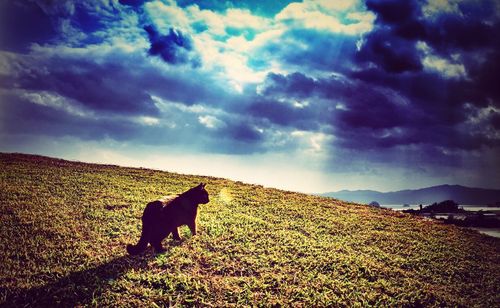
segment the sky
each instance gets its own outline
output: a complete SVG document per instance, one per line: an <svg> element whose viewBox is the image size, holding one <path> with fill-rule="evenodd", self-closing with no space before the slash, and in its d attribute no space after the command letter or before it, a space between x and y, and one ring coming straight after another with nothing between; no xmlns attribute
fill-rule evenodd
<svg viewBox="0 0 500 308"><path fill-rule="evenodd" d="M346 189L369 189L388 191L444 184L457 184L475 187L500 188L500 3L493 0L385 0L252 1L180 0L97 0L89 1L7 0L0 3L0 151L39 154L75 160L152 168L183 173L217 176L301 192L322 192Z"/></svg>

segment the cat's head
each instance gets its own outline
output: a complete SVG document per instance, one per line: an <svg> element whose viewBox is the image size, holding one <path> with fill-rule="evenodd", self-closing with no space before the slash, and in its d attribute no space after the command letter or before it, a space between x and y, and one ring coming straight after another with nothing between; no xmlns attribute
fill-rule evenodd
<svg viewBox="0 0 500 308"><path fill-rule="evenodd" d="M200 183L199 185L190 189L191 197L191 199L197 203L198 204L205 204L209 202L209 197L208 193L205 188L206 184L204 183Z"/></svg>

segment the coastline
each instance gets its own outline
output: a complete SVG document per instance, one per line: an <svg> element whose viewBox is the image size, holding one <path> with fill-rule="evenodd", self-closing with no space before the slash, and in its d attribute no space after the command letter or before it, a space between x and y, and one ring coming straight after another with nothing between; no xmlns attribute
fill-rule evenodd
<svg viewBox="0 0 500 308"><path fill-rule="evenodd" d="M497 219L500 219L500 207L492 207L476 205L460 205L463 209L469 212L476 213L481 211L486 212L491 212L497 215ZM472 229L478 231L479 233L498 238L500 238L500 228L473 227L466 227L460 226L463 228ZM420 209L418 204L412 204L408 206L400 205L382 205L379 207L390 209L396 211L402 211L411 209L416 210ZM444 221L450 214L444 213L436 213L437 221Z"/></svg>

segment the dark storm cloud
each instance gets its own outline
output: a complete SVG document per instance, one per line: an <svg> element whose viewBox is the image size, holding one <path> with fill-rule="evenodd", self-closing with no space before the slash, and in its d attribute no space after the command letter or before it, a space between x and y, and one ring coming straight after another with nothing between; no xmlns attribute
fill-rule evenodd
<svg viewBox="0 0 500 308"><path fill-rule="evenodd" d="M244 105L244 109L236 109L236 112L259 119L264 119L273 124L294 129L310 131L318 130L321 125L324 124L326 112L322 109L326 108L322 101L318 100L322 95L320 86L318 81L299 72L296 72L288 75L284 75L275 73L269 73L264 82L260 85L260 89L259 93L248 97Z"/></svg>
<svg viewBox="0 0 500 308"><path fill-rule="evenodd" d="M286 125L291 123L296 124L300 118L325 122L320 124L329 124L348 130L365 127L375 129L396 127L405 123L405 113L412 111L405 107L393 97L362 82L353 82L334 77L318 79L313 79L297 72L289 75L269 74L263 90L264 94L272 97L311 98L313 106L307 105L301 108L295 108L290 104L270 101L252 105L260 116L265 116L278 124ZM318 113L311 112L318 109Z"/></svg>
<svg viewBox="0 0 500 308"><path fill-rule="evenodd" d="M74 100L91 110L124 114L139 114L152 115L157 114L158 111L145 89L140 86L127 68L114 61L101 63L95 62L91 59L79 58L66 58L56 57L48 58L28 57L24 59L12 59L16 65L17 71L5 76L0 75L3 88L16 88L31 91L49 91Z"/></svg>
<svg viewBox="0 0 500 308"><path fill-rule="evenodd" d="M172 28L169 29L169 33L165 35L161 35L155 27L151 25L149 25L144 27L144 28L148 35L151 46L149 50L150 55L161 57L165 62L172 64L180 64L191 63L194 67L201 66L200 59L193 50L193 46L191 38L180 31Z"/></svg>
<svg viewBox="0 0 500 308"><path fill-rule="evenodd" d="M57 26L54 22L37 3L29 1L2 1L0 4L0 49L18 52L26 52L31 44L36 43L43 43L55 38L57 33Z"/></svg>
<svg viewBox="0 0 500 308"><path fill-rule="evenodd" d="M319 119L314 118L314 111L311 107L299 108L295 107L289 102L281 102L276 100L263 98L264 97L255 97L247 108L245 113L250 116L261 119L266 119L272 123L280 126L303 130L313 130L317 129L320 123Z"/></svg>
<svg viewBox="0 0 500 308"><path fill-rule="evenodd" d="M336 137L334 144L347 149L377 150L405 146L431 147L452 149L477 150L484 146L494 146L498 144L497 140L483 132L469 131L462 127L471 114L460 99L464 93L447 94L448 91L459 90L462 85L460 81L450 82L437 74L419 74L395 76L376 86L370 77L366 82L362 80L349 80L335 77L315 79L297 73L288 75L270 74L262 91L267 97L309 97L314 103L301 109L295 108L290 104L272 100L257 102L251 105L250 114L257 117L266 118L274 124L305 130L315 131L324 126L330 127L329 131ZM433 151L426 150L422 155L426 156ZM394 88L401 88L401 92L390 90Z"/></svg>
<svg viewBox="0 0 500 308"><path fill-rule="evenodd" d="M377 24L383 27L389 27L395 36L413 40L419 39L428 42L437 50L445 53L456 48L467 50L476 49L490 46L495 39L495 23L498 23L498 16L496 16L496 7L493 1L466 1L456 4L460 12L443 12L432 18L424 18L422 10L422 6L427 3L423 1L412 0L408 1L390 1L368 0L366 3L368 9L377 14Z"/></svg>
<svg viewBox="0 0 500 308"><path fill-rule="evenodd" d="M500 88L497 82L500 78L500 37L496 34L497 40L490 50L487 51L483 62L477 65L474 64L470 65L470 74L476 90L475 93L478 96L482 95L484 100L490 98L493 105L500 107ZM497 26L497 33L500 33L500 22Z"/></svg>
<svg viewBox="0 0 500 308"><path fill-rule="evenodd" d="M365 2L367 8L375 13L377 17L377 22L385 24L394 25L401 27L414 24L417 19L421 16L421 6L424 1L412 0L405 1L391 0L368 0Z"/></svg>
<svg viewBox="0 0 500 308"><path fill-rule="evenodd" d="M418 1L382 1L368 0L366 3L367 8L375 13L377 17L374 30L367 35L363 46L357 56L357 60L362 63L372 63L377 65L386 71L392 73L401 73L407 71L419 71L423 68L420 59L420 53L416 47L416 40L424 36L426 29L421 23L420 19L421 15L421 10Z"/></svg>
<svg viewBox="0 0 500 308"><path fill-rule="evenodd" d="M448 59L453 54L480 50L494 47L498 39L495 34L499 29L495 6L493 1L483 1L464 3L458 5L460 12L447 12L439 13L435 16L426 18L423 14L422 7L426 2L416 0L408 1L388 1L368 0L366 4L367 8L375 13L377 17L374 30L366 36L366 41L357 58L363 62L370 62L375 64L389 72L398 73L409 71L419 71L422 67L420 60L424 54L415 47L418 41L427 43L437 54Z"/></svg>
<svg viewBox="0 0 500 308"><path fill-rule="evenodd" d="M416 42L410 42L404 39L392 35L389 30L385 30L379 29L367 35L366 42L361 50L357 55L358 62L369 62L376 63L386 71L393 73L399 73L407 71L420 71L422 68L420 57L420 53L416 48Z"/></svg>
<svg viewBox="0 0 500 308"><path fill-rule="evenodd" d="M500 113L498 112L492 112L490 119L491 123L491 124L496 130L500 130Z"/></svg>
<svg viewBox="0 0 500 308"><path fill-rule="evenodd" d="M223 135L228 135L233 137L233 139L240 141L254 143L258 141L262 141L264 139L263 138L262 134L257 131L254 127L250 126L245 123L235 123L235 125L228 128Z"/></svg>
<svg viewBox="0 0 500 308"><path fill-rule="evenodd" d="M70 114L66 111L49 106L36 104L30 101L26 98L12 93L4 93L0 95L2 103L0 107L2 111L0 116L3 127L3 132L15 135L31 134L35 133L40 136L76 136L84 140L101 140L105 138L110 138L121 141L126 140L137 136L139 125L131 122L118 119L112 120L108 119L104 120L92 117Z"/></svg>
<svg viewBox="0 0 500 308"><path fill-rule="evenodd" d="M350 87L352 94L343 96L347 109L340 112L336 118L335 131L337 135L342 137L343 146L357 148L385 148L404 145L427 145L437 147L472 150L495 144L495 140L482 133L471 132L462 127L470 117L470 111L464 107L466 102L461 95L452 91L459 92L461 82L448 81L436 74L422 74L394 77L392 86L373 88L374 80L369 78L367 82L354 82ZM401 89L396 93L386 89Z"/></svg>
<svg viewBox="0 0 500 308"><path fill-rule="evenodd" d="M0 49L14 52L27 53L34 44L44 45L51 44L65 44L75 46L84 46L88 44L102 43L104 40L103 36L110 27L119 23L125 10L114 2L61 0L55 1L38 0L22 1L7 0L0 2Z"/></svg>
<svg viewBox="0 0 500 308"><path fill-rule="evenodd" d="M459 6L460 10L459 14L454 13L442 14L434 20L425 24L426 30L424 39L439 52L444 55L449 52L455 50L471 51L486 48L491 48L493 43L498 42L497 34L499 27L499 19L495 14L496 10L492 1L484 1L472 2L472 0L469 4L463 3Z"/></svg>
<svg viewBox="0 0 500 308"><path fill-rule="evenodd" d="M263 91L263 95L272 95L276 93L280 93L300 98L308 97L312 96L313 92L315 88L315 81L301 73L296 72L286 76L279 74L272 73L268 74L266 82L266 86Z"/></svg>
<svg viewBox="0 0 500 308"><path fill-rule="evenodd" d="M134 7L138 7L144 4L145 2L145 0L119 0L120 4L126 5Z"/></svg>
<svg viewBox="0 0 500 308"><path fill-rule="evenodd" d="M473 100L479 105L484 106L486 102L485 98L480 96L472 83L463 80L449 79L442 76L438 73L432 72L421 72L417 74L401 74L397 75L388 73L380 69L371 69L363 71L351 73L351 77L361 80L365 83L391 89L397 89L400 94L407 99L409 103L415 108L414 114L420 113L421 119L428 123L440 122L440 123L453 125L464 121L467 117L462 108L463 103Z"/></svg>
<svg viewBox="0 0 500 308"><path fill-rule="evenodd" d="M460 12L439 12L430 17L423 16L423 1L366 1L367 8L377 15L374 30L367 34L360 50L352 59L356 65L350 70L341 70L351 82L344 88L332 81L322 82L321 90L326 97L337 98L345 104L346 109L335 112L332 118L333 131L339 139L335 141L343 147L364 149L391 148L410 145L423 149L422 153L429 161L434 159L430 149L478 150L484 146L498 146L498 138L481 128L479 124L472 124L468 121L472 115L470 105L480 108L499 105L499 91L493 80L499 80L499 40L497 35L498 19L490 1L461 3L458 7ZM424 69L423 60L430 52L452 63L456 61L464 67L467 78L449 76L438 70ZM423 43L430 47L427 51L417 45Z"/></svg>

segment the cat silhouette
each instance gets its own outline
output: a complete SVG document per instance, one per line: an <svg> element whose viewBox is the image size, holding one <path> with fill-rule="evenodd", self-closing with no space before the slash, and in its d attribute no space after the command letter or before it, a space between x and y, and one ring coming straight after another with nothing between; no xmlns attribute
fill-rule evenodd
<svg viewBox="0 0 500 308"><path fill-rule="evenodd" d="M171 232L175 240L180 240L178 228L183 225L188 225L192 235L196 235L196 218L199 204L205 204L209 202L209 197L208 193L205 189L206 184L202 183L201 184L188 190L180 195L168 197L148 203L146 206L142 216L142 230L139 242L135 245L127 245L128 254L135 255L139 254L145 250L150 243L157 253L164 251L161 243Z"/></svg>

